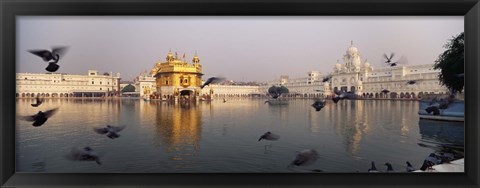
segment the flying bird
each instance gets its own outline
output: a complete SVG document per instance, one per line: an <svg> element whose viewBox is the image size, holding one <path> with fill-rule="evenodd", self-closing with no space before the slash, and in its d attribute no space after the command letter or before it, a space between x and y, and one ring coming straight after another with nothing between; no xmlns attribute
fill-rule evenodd
<svg viewBox="0 0 480 188"><path fill-rule="evenodd" d="M435 153L431 153L430 155L426 157L420 169L420 170L424 171L428 169L432 169L432 166L439 164L441 164L442 160L438 158L438 157Z"/></svg>
<svg viewBox="0 0 480 188"><path fill-rule="evenodd" d="M30 104L34 107L37 107L42 104L43 100L44 99L42 99L37 95L36 99L36 103L34 104Z"/></svg>
<svg viewBox="0 0 480 188"><path fill-rule="evenodd" d="M387 166L387 172L394 172L394 170L391 164L387 162L388 163L383 164L386 166Z"/></svg>
<svg viewBox="0 0 480 188"><path fill-rule="evenodd" d="M331 99L335 102L333 103L336 103L341 100L346 99L355 99L356 97L356 95L355 94L351 92L347 92L340 90L334 90L334 92L337 96L335 98L335 96Z"/></svg>
<svg viewBox="0 0 480 188"><path fill-rule="evenodd" d="M369 171L367 172L379 172L376 167L374 161L372 161L371 164L371 168L367 170Z"/></svg>
<svg viewBox="0 0 480 188"><path fill-rule="evenodd" d="M390 91L387 89L383 89L381 92L385 94L389 93Z"/></svg>
<svg viewBox="0 0 480 188"><path fill-rule="evenodd" d="M98 133L99 134L104 134L108 137L112 139L114 139L119 137L121 136L117 133L119 132L125 128L127 126L115 126L107 125L106 127L100 128L94 128L94 131Z"/></svg>
<svg viewBox="0 0 480 188"><path fill-rule="evenodd" d="M304 150L299 152L290 164L289 167L293 166L291 165L298 166L305 166L313 164L318 158L318 154L316 150L310 149L306 149Z"/></svg>
<svg viewBox="0 0 480 188"><path fill-rule="evenodd" d="M222 77L211 77L209 78L208 78L206 82L201 86L201 90L202 89L206 86L210 84L218 83L223 81L226 79Z"/></svg>
<svg viewBox="0 0 480 188"><path fill-rule="evenodd" d="M81 150L76 148L72 148L71 152L67 155L64 157L68 160L73 161L94 161L99 165L103 164L100 161L100 156L90 147L88 146L84 148Z"/></svg>
<svg viewBox="0 0 480 188"><path fill-rule="evenodd" d="M408 85L412 85L417 83L416 82L415 80L411 80L407 82Z"/></svg>
<svg viewBox="0 0 480 188"><path fill-rule="evenodd" d="M398 60L399 61L393 62L392 58L393 58L395 54L391 52L390 57L385 54L383 55L385 59L385 63L391 67L397 66L399 64L405 64L409 61L403 56Z"/></svg>
<svg viewBox="0 0 480 188"><path fill-rule="evenodd" d="M261 136L258 140L259 141L261 141L263 139L267 140L272 141L278 140L280 137L280 136L270 132L269 130L268 132L267 132L262 135Z"/></svg>
<svg viewBox="0 0 480 188"><path fill-rule="evenodd" d="M37 114L29 116L19 116L20 119L27 121L33 122L33 124L31 124L35 127L38 127L42 125L52 116L57 112L58 108L53 108L55 109L48 110L44 112L43 111L39 111Z"/></svg>
<svg viewBox="0 0 480 188"><path fill-rule="evenodd" d="M326 101L319 101L321 100L317 101L313 104L312 105L313 109L314 107L316 111L320 111L324 106L325 108L325 105Z"/></svg>
<svg viewBox="0 0 480 188"><path fill-rule="evenodd" d="M223 99L223 103L226 103L227 101L224 97Z"/></svg>
<svg viewBox="0 0 480 188"><path fill-rule="evenodd" d="M416 170L411 164L409 161L406 161L407 166L406 169L407 172L412 172Z"/></svg>
<svg viewBox="0 0 480 188"><path fill-rule="evenodd" d="M56 47L51 50L52 51L46 50L29 50L29 52L42 58L45 62L49 63L49 64L46 68L46 70L50 72L54 72L58 70L59 67L58 62L63 56L65 53L67 49L67 47Z"/></svg>
<svg viewBox="0 0 480 188"><path fill-rule="evenodd" d="M327 82L332 78L332 74L330 74L326 75L324 78L323 76L322 82Z"/></svg>

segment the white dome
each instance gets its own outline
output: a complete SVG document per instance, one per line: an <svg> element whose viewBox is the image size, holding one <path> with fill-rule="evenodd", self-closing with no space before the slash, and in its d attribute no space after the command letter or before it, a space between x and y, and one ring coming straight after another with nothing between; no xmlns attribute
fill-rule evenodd
<svg viewBox="0 0 480 188"><path fill-rule="evenodd" d="M347 50L347 53L351 55L356 54L358 53L358 49L356 47L352 46Z"/></svg>
<svg viewBox="0 0 480 188"><path fill-rule="evenodd" d="M370 67L370 65L367 61L366 63L365 61L364 66L366 68Z"/></svg>
<svg viewBox="0 0 480 188"><path fill-rule="evenodd" d="M338 63L335 65L335 67L338 71L339 70L342 68L342 65Z"/></svg>

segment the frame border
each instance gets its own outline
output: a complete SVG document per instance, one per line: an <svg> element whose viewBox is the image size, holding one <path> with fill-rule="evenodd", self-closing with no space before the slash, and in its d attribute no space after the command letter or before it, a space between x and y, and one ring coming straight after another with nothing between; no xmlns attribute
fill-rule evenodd
<svg viewBox="0 0 480 188"><path fill-rule="evenodd" d="M479 0L326 0L244 0L231 0L227 2L220 0L139 0L107 0L101 1L81 0L0 0L1 39L0 48L0 81L2 88L0 96L0 187L131 187L210 187L214 186L231 187L319 187L386 187L457 187L468 188L479 187L479 131L478 126L479 94L477 88L479 81L479 67L480 5ZM465 69L467 73L465 79L465 97L468 101L466 105L465 134L466 166L465 173L434 173L406 174L326 173L314 174L292 173L207 173L199 174L189 173L181 174L113 173L101 174L77 173L66 174L54 173L15 173L15 110L11 110L15 105L15 81L16 17L25 15L91 16L131 16L135 15L146 16L182 16L186 15L209 16L341 16L389 16L393 15L412 16L447 16L451 15L464 16L465 24Z"/></svg>

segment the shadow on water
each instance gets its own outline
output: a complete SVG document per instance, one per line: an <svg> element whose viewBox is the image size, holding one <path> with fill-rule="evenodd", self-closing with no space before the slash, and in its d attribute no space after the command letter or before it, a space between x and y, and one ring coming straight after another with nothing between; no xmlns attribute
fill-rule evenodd
<svg viewBox="0 0 480 188"><path fill-rule="evenodd" d="M430 148L434 150L439 153L444 152L453 153L455 156L455 158L464 158L464 122L456 122L440 121L419 119L419 129L421 136L418 145L422 147Z"/></svg>

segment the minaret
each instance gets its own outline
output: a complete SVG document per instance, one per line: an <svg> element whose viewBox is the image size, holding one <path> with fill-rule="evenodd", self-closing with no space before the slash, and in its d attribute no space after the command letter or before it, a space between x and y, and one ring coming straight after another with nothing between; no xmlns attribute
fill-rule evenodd
<svg viewBox="0 0 480 188"><path fill-rule="evenodd" d="M199 64L200 60L197 54L197 52L195 52L195 54L192 60L193 64Z"/></svg>

